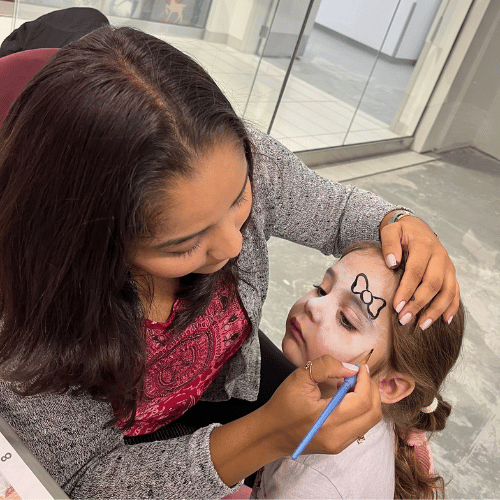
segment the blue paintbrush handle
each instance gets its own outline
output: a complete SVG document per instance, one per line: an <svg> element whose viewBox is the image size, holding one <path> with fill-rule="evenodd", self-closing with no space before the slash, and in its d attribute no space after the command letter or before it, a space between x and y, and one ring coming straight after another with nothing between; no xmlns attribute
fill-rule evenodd
<svg viewBox="0 0 500 500"><path fill-rule="evenodd" d="M346 378L344 382L325 408L322 413L304 438L292 455L292 459L295 460L303 451L326 420L346 395L350 388L354 386L357 379L357 375L352 377Z"/></svg>

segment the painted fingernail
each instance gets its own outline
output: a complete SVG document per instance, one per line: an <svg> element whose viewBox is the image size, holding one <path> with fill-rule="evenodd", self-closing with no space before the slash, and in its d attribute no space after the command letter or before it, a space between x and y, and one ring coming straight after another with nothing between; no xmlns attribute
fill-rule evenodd
<svg viewBox="0 0 500 500"><path fill-rule="evenodd" d="M342 362L342 365L346 368L357 372L359 371L359 367L353 364L348 363L344 362Z"/></svg>
<svg viewBox="0 0 500 500"><path fill-rule="evenodd" d="M426 330L432 323L432 319L430 318L429 318L420 326L421 330Z"/></svg>
<svg viewBox="0 0 500 500"><path fill-rule="evenodd" d="M396 310L397 313L401 312L401 311L406 303L405 301L402 301L397 305Z"/></svg>
<svg viewBox="0 0 500 500"><path fill-rule="evenodd" d="M450 325L453 319L453 316L452 316L448 319L447 324Z"/></svg>
<svg viewBox="0 0 500 500"><path fill-rule="evenodd" d="M386 258L386 263L389 268L395 267L397 264L397 262L395 257L393 254L389 254Z"/></svg>
<svg viewBox="0 0 500 500"><path fill-rule="evenodd" d="M410 313L406 313L400 320L401 325L405 325L411 320L412 316L412 314Z"/></svg>

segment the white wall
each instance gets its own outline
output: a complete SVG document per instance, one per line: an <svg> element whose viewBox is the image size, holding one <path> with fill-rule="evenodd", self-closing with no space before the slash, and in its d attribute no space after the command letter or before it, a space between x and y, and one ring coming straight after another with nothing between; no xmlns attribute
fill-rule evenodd
<svg viewBox="0 0 500 500"><path fill-rule="evenodd" d="M474 145L480 150L500 160L500 85L496 94L491 100L489 111L484 118L481 123L474 138Z"/></svg>
<svg viewBox="0 0 500 500"><path fill-rule="evenodd" d="M275 0L213 0L205 28L205 40L226 43L232 47L243 52L256 53L260 43L260 33L262 25L269 27L269 14L273 12L276 5ZM284 44L288 55L292 54L298 35L300 31L309 2L308 0L280 0L271 30L270 48L273 43ZM315 0L304 34L306 40L312 29L317 10L321 0ZM266 55L284 55L278 50L279 54L274 54L271 50L267 50Z"/></svg>
<svg viewBox="0 0 500 500"><path fill-rule="evenodd" d="M401 0L398 8L398 0L322 0L316 19L317 23L373 49L378 50L382 47L382 52L387 55L401 59L416 60L420 52L441 0ZM384 41L387 32L387 37Z"/></svg>
<svg viewBox="0 0 500 500"><path fill-rule="evenodd" d="M238 50L251 53L256 51L258 44L260 27L265 21L270 0L213 0L211 6L205 29L205 38L210 41L226 43Z"/></svg>
<svg viewBox="0 0 500 500"><path fill-rule="evenodd" d="M445 151L465 146L473 146L500 160L500 2L491 1L478 29L436 119L431 127L425 132L427 137L420 151Z"/></svg>

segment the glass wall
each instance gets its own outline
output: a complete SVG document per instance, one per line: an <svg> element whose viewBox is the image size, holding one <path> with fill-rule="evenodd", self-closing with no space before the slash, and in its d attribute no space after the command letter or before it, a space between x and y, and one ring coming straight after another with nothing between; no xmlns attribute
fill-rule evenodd
<svg viewBox="0 0 500 500"><path fill-rule="evenodd" d="M363 0L348 2L341 0L310 1L309 18L305 24L304 33L294 61L280 54L263 51L266 60L288 73L287 84L282 93L278 109L274 114L270 132L291 149L297 151L323 148L399 137L390 127L441 2L440 0L385 0L381 1ZM258 96L252 95L248 112L250 116L263 108ZM285 5L278 9L277 22L281 20L280 12L286 10Z"/></svg>
<svg viewBox="0 0 500 500"><path fill-rule="evenodd" d="M16 0L14 28L55 9L77 6L93 7L104 13L114 26L134 26L162 38L195 57L209 72L225 92L239 114L295 151L327 148L412 135L416 125L472 0L335 0ZM422 53L429 59L429 45L440 39L435 33L443 33L443 25L447 34L446 43L440 48L439 63L435 57L423 67L418 62ZM425 68L433 63L432 79L427 78ZM416 93L415 89L424 89L427 93ZM414 67L420 68L415 77ZM415 106L414 95L420 104Z"/></svg>
<svg viewBox="0 0 500 500"><path fill-rule="evenodd" d="M310 0L310 19L306 21L303 35L294 60L265 52L266 59L288 73L286 86L282 90L278 108L273 110L270 133L294 151L328 148L412 136L468 12L473 0L358 0L352 3L341 0ZM259 108L258 96L252 96L248 114L256 113Z"/></svg>

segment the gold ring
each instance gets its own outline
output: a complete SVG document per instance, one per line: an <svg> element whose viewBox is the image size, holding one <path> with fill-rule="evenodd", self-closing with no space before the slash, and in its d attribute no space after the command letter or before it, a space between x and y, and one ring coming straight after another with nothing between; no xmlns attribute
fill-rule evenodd
<svg viewBox="0 0 500 500"><path fill-rule="evenodd" d="M314 378L312 374L312 361L308 361L305 366L305 369L309 371L309 374L312 381L316 384L318 384L318 383Z"/></svg>
<svg viewBox="0 0 500 500"><path fill-rule="evenodd" d="M358 444L360 444L365 441L365 437L363 434L362 436L358 436L357 440L356 440Z"/></svg>

